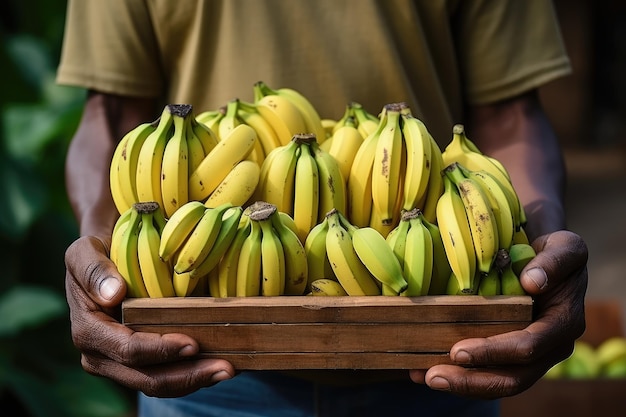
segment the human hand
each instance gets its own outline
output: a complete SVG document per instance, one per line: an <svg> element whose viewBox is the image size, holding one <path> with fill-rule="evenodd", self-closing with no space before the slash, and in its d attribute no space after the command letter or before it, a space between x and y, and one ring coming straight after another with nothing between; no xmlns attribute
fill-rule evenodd
<svg viewBox="0 0 626 417"><path fill-rule="evenodd" d="M201 359L193 358L198 354L199 346L195 340L182 334L158 334L134 331L120 323L116 318L120 312L119 307L126 294L126 286L116 267L107 255L109 246L107 241L90 236L77 239L68 249L65 256L66 270L66 296L70 311L72 340L82 355L81 363L84 369L91 374L107 377L129 388L141 391L150 396L165 397L181 396L232 377L235 371L229 362L222 360Z"/></svg>
<svg viewBox="0 0 626 417"><path fill-rule="evenodd" d="M567 231L560 231L539 237L532 244L538 255L525 268L521 275L522 286L534 300L534 321L525 329L485 338L462 339L451 348L450 357L455 365L437 365L427 370L410 370L410 377L414 382L426 384L432 388L474 398L493 399L517 394L530 387L553 365L569 356L573 350L574 342L585 330L584 301L587 285L587 264L588 253L586 245L578 235Z"/></svg>

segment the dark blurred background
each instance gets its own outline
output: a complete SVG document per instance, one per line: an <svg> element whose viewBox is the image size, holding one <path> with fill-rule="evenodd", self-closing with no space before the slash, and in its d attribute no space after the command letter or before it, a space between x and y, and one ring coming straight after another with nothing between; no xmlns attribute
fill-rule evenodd
<svg viewBox="0 0 626 417"><path fill-rule="evenodd" d="M80 118L84 92L55 85L54 78L60 52L65 10L65 0L3 0L0 4L0 208L0 263L3 267L0 282L0 414L7 416L86 416L95 417L132 415L134 411L133 395L107 380L87 375L80 366L80 357L71 342L67 307L63 291L64 272L63 257L65 249L77 236L77 228L66 199L63 175L64 158L67 146ZM543 88L542 98L564 148L569 180L567 199L569 228L583 236L590 249L588 299L616 302L626 311L626 189L623 184L626 179L626 40L626 2L615 0L555 0L564 36L575 70L572 75Z"/></svg>

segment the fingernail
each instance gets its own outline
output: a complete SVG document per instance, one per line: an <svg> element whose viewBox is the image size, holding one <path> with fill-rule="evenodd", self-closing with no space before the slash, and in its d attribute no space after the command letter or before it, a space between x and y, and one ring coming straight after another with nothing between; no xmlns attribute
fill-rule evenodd
<svg viewBox="0 0 626 417"><path fill-rule="evenodd" d="M100 294L104 299L109 300L113 298L118 292L120 288L120 284L118 280L114 278L104 278L101 282L99 289Z"/></svg>
<svg viewBox="0 0 626 417"><path fill-rule="evenodd" d="M526 276L531 279L540 290L545 289L548 285L548 281L547 276L545 272L542 268L532 268L526 272Z"/></svg>
<svg viewBox="0 0 626 417"><path fill-rule="evenodd" d="M448 391L450 390L450 386L449 382L445 379L441 377L435 377L430 380L428 386L434 389Z"/></svg>
<svg viewBox="0 0 626 417"><path fill-rule="evenodd" d="M215 373L211 376L211 381L216 383L222 381L233 378L230 374L223 370L222 370Z"/></svg>
<svg viewBox="0 0 626 417"><path fill-rule="evenodd" d="M453 360L458 363L470 364L472 361L472 357L468 352L463 350L458 350L454 355L454 356Z"/></svg>
<svg viewBox="0 0 626 417"><path fill-rule="evenodd" d="M196 352L195 351L194 347L191 345L187 345L185 346L179 350L179 356L184 357L194 356Z"/></svg>

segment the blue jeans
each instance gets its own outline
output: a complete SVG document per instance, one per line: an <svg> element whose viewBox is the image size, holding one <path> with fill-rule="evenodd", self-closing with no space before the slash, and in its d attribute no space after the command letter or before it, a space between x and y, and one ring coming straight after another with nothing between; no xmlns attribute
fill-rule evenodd
<svg viewBox="0 0 626 417"><path fill-rule="evenodd" d="M321 384L280 373L265 372L244 372L230 380L221 382L213 387L202 389L182 398L160 399L139 394L139 417L208 417L212 416L239 417L333 417L346 416L364 417L373 416L377 417L412 416L496 417L499 413L499 401L475 401L432 390L423 385L414 383L408 379L401 381L390 381L344 386Z"/></svg>

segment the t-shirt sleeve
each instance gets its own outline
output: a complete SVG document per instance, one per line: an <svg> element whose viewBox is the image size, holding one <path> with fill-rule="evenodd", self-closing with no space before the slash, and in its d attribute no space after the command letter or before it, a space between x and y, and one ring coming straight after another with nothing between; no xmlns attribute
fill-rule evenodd
<svg viewBox="0 0 626 417"><path fill-rule="evenodd" d="M549 0L470 0L461 2L461 11L456 17L458 56L467 101L471 104L484 104L508 98L538 87L546 83L571 72L571 66L564 47L553 5Z"/></svg>
<svg viewBox="0 0 626 417"><path fill-rule="evenodd" d="M57 72L57 83L64 85L77 86L109 93L139 97L156 97L162 94L164 84L160 59L149 13L143 0L68 0L65 29L60 62Z"/></svg>

